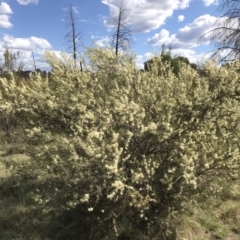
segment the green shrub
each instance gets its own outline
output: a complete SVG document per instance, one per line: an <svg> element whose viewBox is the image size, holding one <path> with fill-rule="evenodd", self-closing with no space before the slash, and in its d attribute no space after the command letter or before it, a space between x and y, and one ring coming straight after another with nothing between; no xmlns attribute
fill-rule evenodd
<svg viewBox="0 0 240 240"><path fill-rule="evenodd" d="M73 232L72 227L77 224L76 239L90 239L90 236L97 239L112 239L123 236L134 239L175 239L175 227L169 224L171 217L184 210L194 194L200 194L216 176L233 177L239 173L239 120L240 116L239 101L239 76L237 72L240 62L227 68L217 68L213 61L205 64L205 77L200 77L196 71L189 66L182 67L177 78L170 70L160 75L153 65L149 72L137 72L132 56L116 56L111 49L91 48L87 50L90 70L81 72L73 67L74 62L64 54L61 61L51 52L46 53L46 57L53 68L51 81L35 79L31 87L27 86L18 87L13 80L0 79L1 93L7 93L12 97L7 100L0 94L0 109L7 109L17 117L18 123L26 131L21 140L25 143L25 153L31 157L31 161L15 163L10 166L15 177L29 181L37 181L36 188L32 193L32 198L45 209L42 214L51 214L57 218L61 218L68 212L75 211L74 216L64 223ZM57 240L62 238L59 234Z"/></svg>

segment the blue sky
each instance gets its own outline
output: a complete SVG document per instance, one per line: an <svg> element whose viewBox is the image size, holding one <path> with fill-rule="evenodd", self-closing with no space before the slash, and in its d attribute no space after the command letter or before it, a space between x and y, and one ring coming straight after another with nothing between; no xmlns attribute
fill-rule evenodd
<svg viewBox="0 0 240 240"><path fill-rule="evenodd" d="M36 67L47 71L51 69L41 57L46 49L58 52L68 48L64 41L64 36L69 31L66 27L67 13L66 9L71 5L74 6L75 16L77 17L76 24L76 29L83 34L82 41L85 47L93 46L93 43L103 47L111 41L110 37L111 33L111 20L117 12L121 0L10 0L0 1L0 58L6 47L14 52L19 50L22 53L21 60L24 64L26 70L33 69L32 50L36 57ZM201 44L198 41L203 34L213 28L216 21L220 14L217 10L218 4L218 0L123 0L127 10L129 27L132 31L133 41L132 47L137 56L137 63L139 67L143 66L143 63L151 57L153 52L160 50L163 43L172 47L172 55L178 55L185 56L189 58L191 62L199 63L206 57L204 54L214 49L207 37Z"/></svg>

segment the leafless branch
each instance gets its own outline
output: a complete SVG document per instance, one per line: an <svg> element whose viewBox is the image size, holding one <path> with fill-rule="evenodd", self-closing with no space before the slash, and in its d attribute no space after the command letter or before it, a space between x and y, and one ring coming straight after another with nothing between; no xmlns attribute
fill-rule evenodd
<svg viewBox="0 0 240 240"><path fill-rule="evenodd" d="M112 35L112 44L115 48L116 57L118 54L119 50L123 50L124 51L131 47L132 39L131 31L127 26L127 18L126 14L127 10L124 6L122 2L121 1L121 5L120 5L117 17L113 18L113 24L115 25L113 34Z"/></svg>
<svg viewBox="0 0 240 240"><path fill-rule="evenodd" d="M227 61L234 60L240 57L240 0L226 0L219 6L218 10L221 11L227 10L216 22L217 27L206 33L199 39L201 43L204 39L204 38L208 36L213 44L216 48L211 56L211 57L215 57L227 50L227 53L224 54L226 55L219 60L223 61Z"/></svg>
<svg viewBox="0 0 240 240"><path fill-rule="evenodd" d="M82 40L82 33L77 31L76 26L76 19L77 19L75 15L74 9L72 5L70 5L68 9L68 15L66 27L68 29L70 29L68 33L65 36L65 40L68 45L68 46L67 50L72 51L74 60L75 60L75 65L77 61L77 56L78 48L83 45L82 44L81 38ZM80 68L82 72L82 61L80 61Z"/></svg>

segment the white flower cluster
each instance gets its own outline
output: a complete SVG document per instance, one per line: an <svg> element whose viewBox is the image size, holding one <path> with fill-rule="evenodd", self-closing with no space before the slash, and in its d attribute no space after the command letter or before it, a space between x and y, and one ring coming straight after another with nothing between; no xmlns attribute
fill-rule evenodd
<svg viewBox="0 0 240 240"><path fill-rule="evenodd" d="M82 202L88 202L89 200L89 194L85 194L83 198L79 200Z"/></svg>
<svg viewBox="0 0 240 240"><path fill-rule="evenodd" d="M119 195L117 194L123 195L125 188L125 184L119 180L116 180L113 184L112 182L112 186L114 189L111 194L110 193L107 197L111 200L116 196Z"/></svg>

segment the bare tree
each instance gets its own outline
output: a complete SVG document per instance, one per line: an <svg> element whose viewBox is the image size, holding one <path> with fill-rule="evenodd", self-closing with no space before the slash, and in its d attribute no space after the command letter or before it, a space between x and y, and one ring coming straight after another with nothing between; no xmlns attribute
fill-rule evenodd
<svg viewBox="0 0 240 240"><path fill-rule="evenodd" d="M75 7L74 7L71 5L70 5L67 11L68 11L68 15L66 28L70 29L69 31L65 36L65 40L69 46L68 49L72 51L74 60L75 60L75 67L77 62L77 57L78 49L82 44L81 40L82 36L82 33L76 30L76 19L77 19L75 15L76 13ZM82 72L82 62L80 58L80 69Z"/></svg>
<svg viewBox="0 0 240 240"><path fill-rule="evenodd" d="M201 41L208 36L213 43L216 48L213 52L212 57L215 57L221 53L227 52L224 57L219 60L224 61L231 61L236 59L240 57L240 0L223 0L218 9L220 11L225 11L225 13L216 21L217 27L203 35L200 40Z"/></svg>
<svg viewBox="0 0 240 240"><path fill-rule="evenodd" d="M114 28L114 32L112 36L112 43L115 48L116 57L118 54L119 50L126 50L131 47L132 39L131 31L127 26L127 13L126 15L127 10L124 6L122 0L121 2L117 16L113 18L113 23L115 27Z"/></svg>
<svg viewBox="0 0 240 240"><path fill-rule="evenodd" d="M34 53L32 50L32 56L34 67L35 72L37 70L36 65Z"/></svg>

